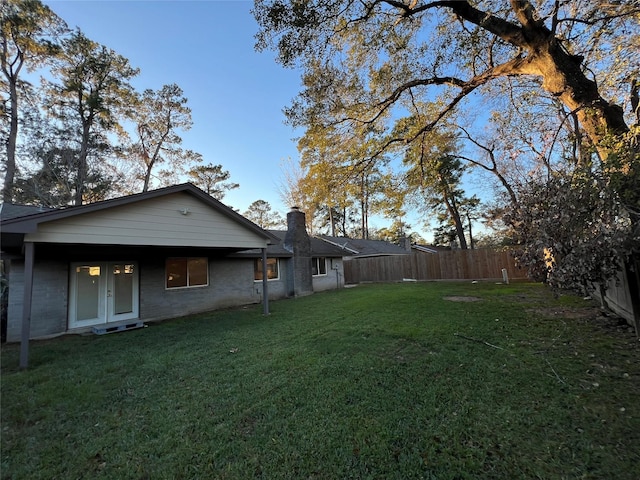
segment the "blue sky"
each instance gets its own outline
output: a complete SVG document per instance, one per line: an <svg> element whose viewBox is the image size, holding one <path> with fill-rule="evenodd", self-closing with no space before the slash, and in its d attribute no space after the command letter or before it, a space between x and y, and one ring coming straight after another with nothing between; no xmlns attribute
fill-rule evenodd
<svg viewBox="0 0 640 480"><path fill-rule="evenodd" d="M91 39L105 45L128 59L132 66L140 68L140 73L132 83L137 90L156 89L174 82L182 88L192 110L193 128L182 134L183 146L201 153L205 163L220 164L231 173L231 180L240 184L240 188L229 192L222 201L243 213L253 201L260 199L268 201L274 209L284 214L288 209L279 198L278 187L282 177L281 163L287 158L298 159L295 137L301 134L285 124L282 109L289 104L299 90L300 84L299 72L283 68L275 62L273 52L258 53L254 49L254 37L258 27L250 11L254 3L248 0L154 1L99 1L43 0L46 4L72 28L77 26Z"/></svg>

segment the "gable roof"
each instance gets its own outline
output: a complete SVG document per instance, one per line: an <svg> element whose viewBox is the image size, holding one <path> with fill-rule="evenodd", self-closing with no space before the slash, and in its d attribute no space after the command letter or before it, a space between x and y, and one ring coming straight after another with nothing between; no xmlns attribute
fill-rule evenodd
<svg viewBox="0 0 640 480"><path fill-rule="evenodd" d="M276 237L214 198L191 183L185 183L145 192L106 200L79 206L74 206L44 211L39 211L41 207L22 206L6 204L1 207L3 211L8 207L6 220L4 214L0 217L4 233L29 233L36 232L41 223L54 221L89 213L99 212L111 208L133 204L140 201L153 199L176 193L185 193L194 197L224 216L243 226L259 236L266 239L270 243L277 241Z"/></svg>
<svg viewBox="0 0 640 480"><path fill-rule="evenodd" d="M325 235L317 235L318 238L343 250L343 255L348 256L355 256L359 257L372 256L399 255L406 255L410 252L399 246L382 240L354 239L343 237L336 237Z"/></svg>
<svg viewBox="0 0 640 480"><path fill-rule="evenodd" d="M9 240L15 248L25 242L63 244L76 244L183 247L230 248L237 251L246 248L261 248L278 241L276 237L190 183L185 183L142 193L107 200L90 204L40 212L35 209L24 208L14 209L11 218L1 221L3 246Z"/></svg>

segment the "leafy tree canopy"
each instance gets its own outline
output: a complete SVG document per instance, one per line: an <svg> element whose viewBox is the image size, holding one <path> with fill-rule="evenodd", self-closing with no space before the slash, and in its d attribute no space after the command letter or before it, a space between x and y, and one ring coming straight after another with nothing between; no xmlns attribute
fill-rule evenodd
<svg viewBox="0 0 640 480"><path fill-rule="evenodd" d="M287 112L292 124L314 128L319 125L332 128L341 136L346 131L365 140L373 129L383 134L382 140L369 146L368 157L373 158L383 151L410 143L453 113L473 104L467 100L510 87L536 88L538 92L560 100L566 110L575 114L588 137L604 159L611 153L602 140L607 134L619 135L628 131L627 122L636 115L628 107L626 119L622 106L632 106L638 90L638 68L640 64L639 5L635 2L601 2L597 0L575 0L563 2L513 0L509 1L339 0L256 0L253 12L261 28L257 36L257 48L276 48L279 62L286 66L301 66L303 73L304 89ZM412 123L412 127L394 133L392 125L399 120L422 115L421 121ZM440 109L424 116L420 103L435 98L440 102Z"/></svg>
<svg viewBox="0 0 640 480"><path fill-rule="evenodd" d="M198 165L190 170L188 174L190 181L210 195L218 200L222 200L228 190L239 188L239 184L235 183L229 181L230 175L228 171L223 169L222 165Z"/></svg>
<svg viewBox="0 0 640 480"><path fill-rule="evenodd" d="M243 214L243 216L265 229L286 228L286 220L277 212L272 210L270 203L260 199L253 202Z"/></svg>

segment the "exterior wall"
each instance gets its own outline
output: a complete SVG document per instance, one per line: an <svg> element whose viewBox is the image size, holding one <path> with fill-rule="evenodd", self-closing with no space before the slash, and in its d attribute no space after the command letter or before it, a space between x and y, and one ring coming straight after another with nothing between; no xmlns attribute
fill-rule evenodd
<svg viewBox="0 0 640 480"><path fill-rule="evenodd" d="M31 319L31 338L37 338L60 333L66 331L67 327L68 292L69 263L52 260L45 260L36 262L34 268ZM9 271L9 294L7 328L7 342L20 341L23 310L24 280L24 260L12 260Z"/></svg>
<svg viewBox="0 0 640 480"><path fill-rule="evenodd" d="M253 259L239 259L209 258L209 285L205 287L165 289L165 257L153 261L148 261L140 265L140 320L147 321L166 319L196 313L228 307L262 302L262 282L254 282ZM285 298L286 292L284 280L269 281L269 299Z"/></svg>
<svg viewBox="0 0 640 480"><path fill-rule="evenodd" d="M290 296L290 291L288 287L288 278L289 272L288 265L292 263L291 259L279 258L278 260L279 278L277 279L268 280L268 294L270 300L274 300L286 298ZM260 301L262 301L263 289L263 283L261 279L260 281L253 281L253 290L259 295ZM251 260L251 279L254 275L253 268L253 260Z"/></svg>
<svg viewBox="0 0 640 480"><path fill-rule="evenodd" d="M159 256L154 259L139 260L139 276L140 300L139 319L143 321L161 320L228 307L258 303L262 302L262 282L254 282L254 259L223 258L209 257L209 285L204 287L165 289L165 261L167 256ZM31 324L31 339L68 332L69 261L43 260L36 259L34 270ZM12 260L9 271L9 293L7 335L7 342L20 342L23 309L24 275L24 261ZM286 261L281 260L280 279L268 282L269 298L273 300L287 297L286 278Z"/></svg>
<svg viewBox="0 0 640 480"><path fill-rule="evenodd" d="M327 258L327 275L312 276L313 288L314 292L336 289L344 286L344 272L342 259L338 258Z"/></svg>
<svg viewBox="0 0 640 480"><path fill-rule="evenodd" d="M24 241L55 243L118 245L136 245L210 247L228 247L261 248L266 246L266 240L235 221L190 195L186 193L175 193L158 198L145 200L129 205L124 205L40 224L37 232L27 234Z"/></svg>

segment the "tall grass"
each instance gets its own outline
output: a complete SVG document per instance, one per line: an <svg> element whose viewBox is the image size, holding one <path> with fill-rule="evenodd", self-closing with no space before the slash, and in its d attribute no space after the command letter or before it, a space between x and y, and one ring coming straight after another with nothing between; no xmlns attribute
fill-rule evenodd
<svg viewBox="0 0 640 480"><path fill-rule="evenodd" d="M636 337L613 320L602 317L592 303L567 295L556 297L540 285L421 283L365 286L272 303L272 314L265 318L257 306L183 318L116 335L67 337L32 344L30 370L18 371L18 348L13 344L2 348L2 477L15 479L88 478L217 478L221 479L288 478L470 479L475 478L599 478L637 479L640 472L640 348Z"/></svg>

